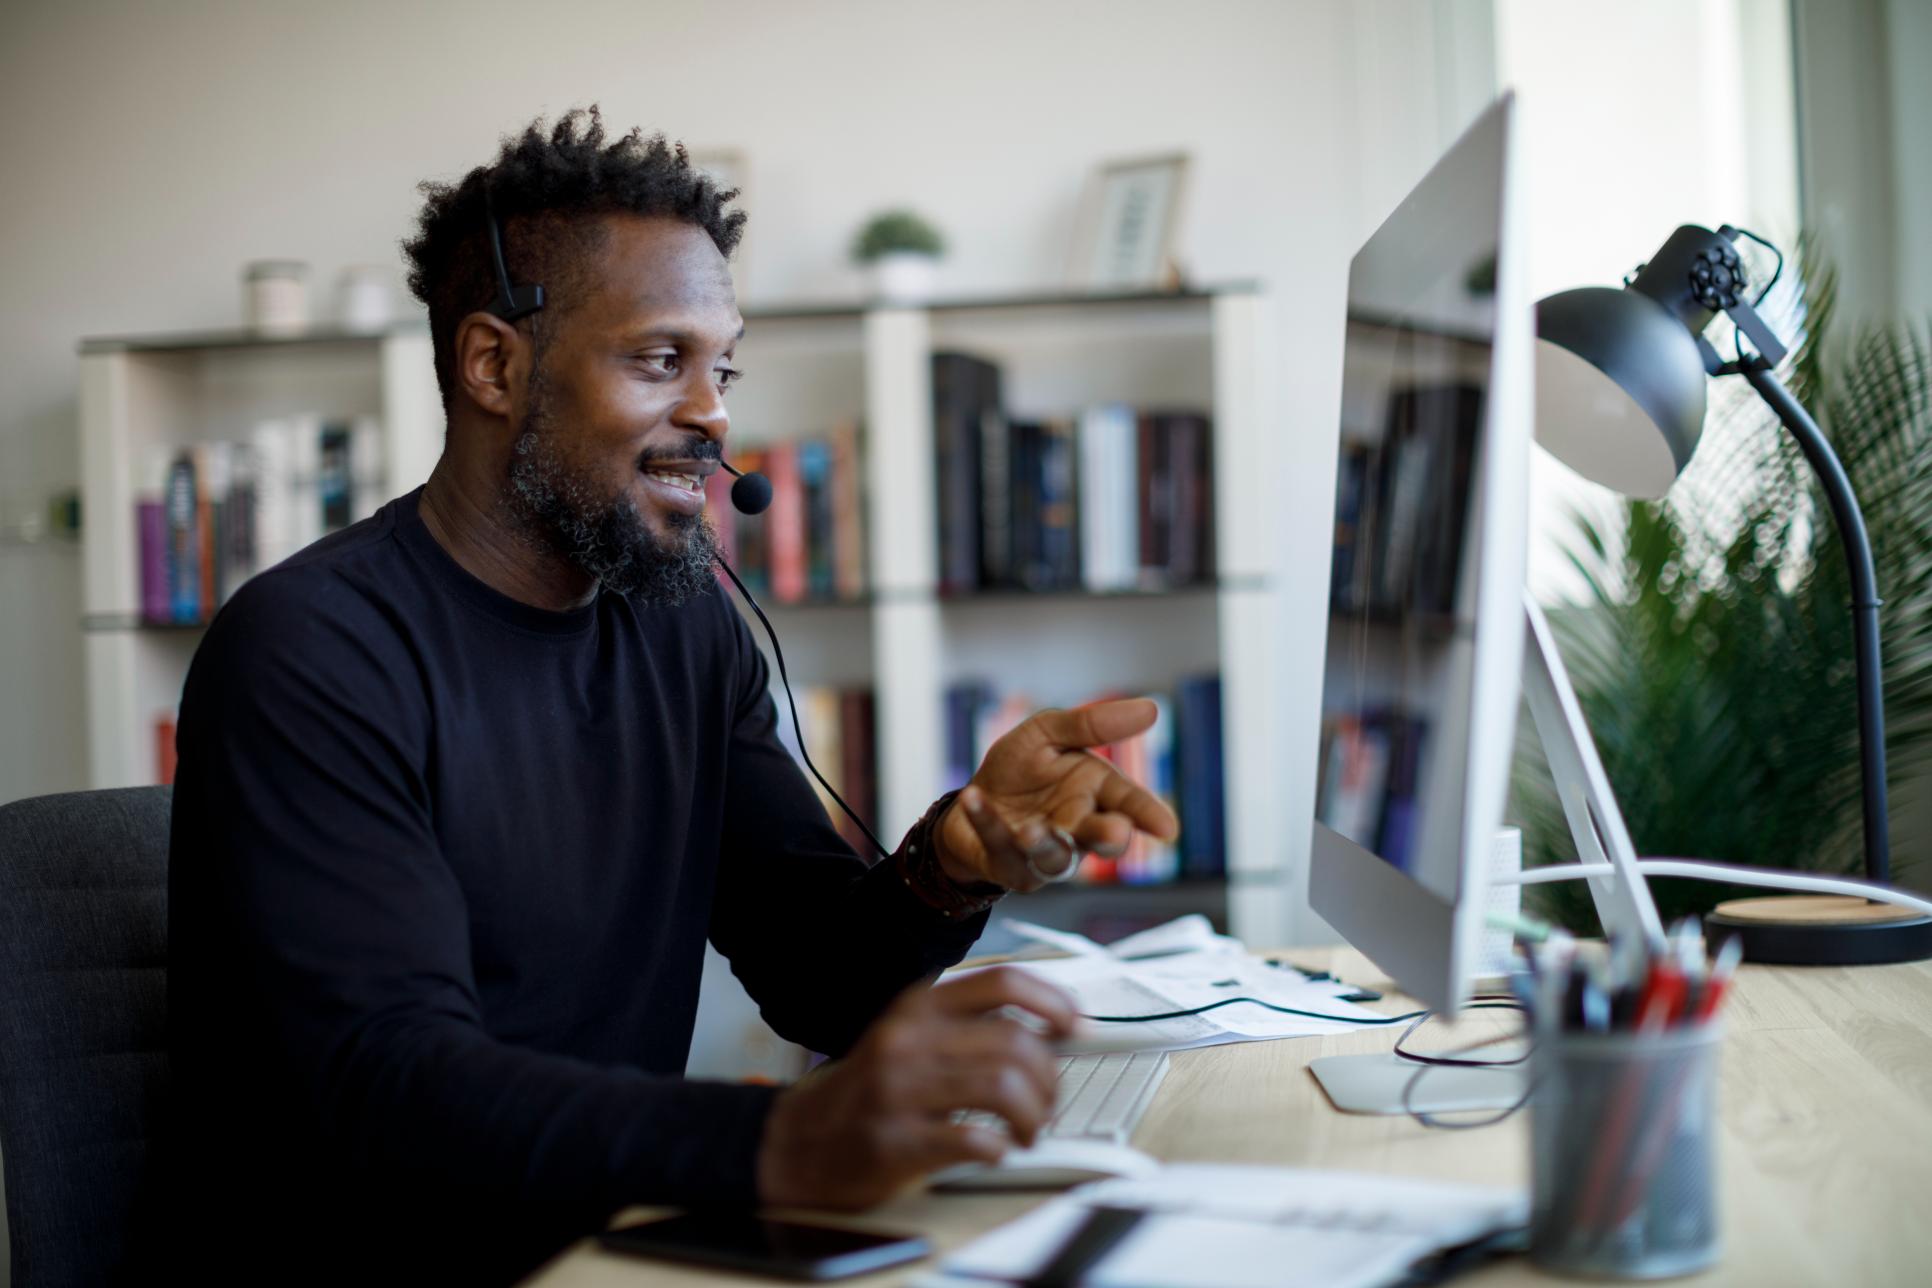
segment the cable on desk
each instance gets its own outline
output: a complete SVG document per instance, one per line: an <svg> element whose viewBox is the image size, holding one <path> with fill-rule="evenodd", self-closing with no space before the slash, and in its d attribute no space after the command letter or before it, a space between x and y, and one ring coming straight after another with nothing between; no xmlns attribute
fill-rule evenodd
<svg viewBox="0 0 1932 1288"><path fill-rule="evenodd" d="M1450 1121L1414 1108L1413 1099L1416 1088L1431 1069L1445 1067L1474 1068L1515 1066L1526 1062L1533 1053L1534 1045L1519 1055L1508 1059L1468 1059L1467 1054L1499 1042L1510 1040L1519 1035L1505 1034L1483 1039L1444 1055L1426 1055L1406 1050L1403 1043L1429 1018L1426 1014L1413 1023L1396 1041L1394 1054L1419 1066L1403 1087L1402 1110L1424 1127L1446 1130L1473 1130L1495 1125L1507 1120L1527 1104L1534 1085L1533 1079L1515 1103L1490 1117L1471 1121ZM1512 1009L1520 1012L1526 1010L1515 998L1483 997L1468 1009Z"/></svg>
<svg viewBox="0 0 1932 1288"><path fill-rule="evenodd" d="M1500 1124L1526 1106L1532 1087L1526 1087L1522 1097L1508 1108L1488 1118L1470 1122L1450 1121L1413 1108L1414 1089L1431 1069L1445 1067L1501 1067L1521 1064L1529 1058L1529 1051L1508 1060L1465 1059L1467 1053L1515 1035L1488 1038L1445 1055L1426 1055L1405 1049L1405 1043L1435 1012L1427 1008L1394 1016L1366 1018L1331 1015L1283 1006L1246 995L1222 999L1194 1008L1129 1016L1082 1015L1083 1019L1105 1023L1147 1022L1191 1017L1236 1003L1250 1003L1274 1012L1327 1021L1371 1027L1382 1027L1404 1022L1410 1023L1395 1043L1393 1055L1417 1065L1416 1071L1403 1088L1402 1110L1423 1126L1445 1130L1471 1130ZM1525 1010L1516 998L1497 995L1479 995L1464 1010Z"/></svg>
<svg viewBox="0 0 1932 1288"><path fill-rule="evenodd" d="M1082 1014L1080 1018L1103 1023L1149 1022L1190 1017L1238 1003L1250 1003L1274 1012L1331 1022L1376 1027L1423 1019L1435 1014L1428 1008L1394 1016L1367 1018L1326 1014L1278 1005L1250 996L1244 995L1222 999L1197 1007L1167 1012L1117 1016ZM1513 999L1486 998L1478 1000L1465 1009L1522 1009Z"/></svg>

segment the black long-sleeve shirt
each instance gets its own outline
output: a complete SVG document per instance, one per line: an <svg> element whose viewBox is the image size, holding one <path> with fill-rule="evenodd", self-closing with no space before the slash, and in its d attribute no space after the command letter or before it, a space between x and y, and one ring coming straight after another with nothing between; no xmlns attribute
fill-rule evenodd
<svg viewBox="0 0 1932 1288"><path fill-rule="evenodd" d="M773 1089L684 1079L707 933L780 1034L821 1052L841 1053L900 989L962 956L984 922L948 923L909 894L890 863L867 868L842 841L779 742L764 660L722 593L663 610L604 594L571 613L544 612L499 594L461 569L422 525L415 493L246 584L214 622L194 658L181 707L170 863L170 1050L176 1126L167 1147L178 1249L201 1277L499 1280L514 1277L625 1203L747 1200Z"/></svg>

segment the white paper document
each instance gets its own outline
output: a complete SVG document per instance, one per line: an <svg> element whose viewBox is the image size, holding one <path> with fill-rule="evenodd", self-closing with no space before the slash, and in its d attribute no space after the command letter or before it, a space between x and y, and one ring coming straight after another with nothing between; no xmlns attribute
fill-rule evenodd
<svg viewBox="0 0 1932 1288"><path fill-rule="evenodd" d="M1071 993L1082 1016L1111 1018L1083 1020L1081 1031L1060 1046L1068 1052L1180 1049L1227 1043L1328 1034L1360 1028L1360 1021L1385 1018L1341 998L1355 991L1351 985L1332 980L1310 980L1293 968L1271 966L1247 953L1238 940L1213 933L1204 917L1184 917L1104 948L1085 937L1019 923L1007 923L1015 932L1071 954L1067 957L1015 961L1010 963ZM1236 998L1255 999L1302 1014L1286 1013ZM1196 1014L1174 1015L1223 1002L1229 1003ZM1126 1017L1165 1015L1169 1018L1130 1021Z"/></svg>
<svg viewBox="0 0 1932 1288"><path fill-rule="evenodd" d="M1522 1190L1453 1184L1367 1174L1227 1165L1174 1165L1149 1179L1096 1182L1058 1198L958 1250L919 1283L933 1287L1026 1279L1045 1265L1077 1229L1093 1205L1135 1208L1151 1213L1082 1280L1098 1288L1303 1288L1367 1288L1399 1280L1419 1259L1527 1222L1528 1204Z"/></svg>

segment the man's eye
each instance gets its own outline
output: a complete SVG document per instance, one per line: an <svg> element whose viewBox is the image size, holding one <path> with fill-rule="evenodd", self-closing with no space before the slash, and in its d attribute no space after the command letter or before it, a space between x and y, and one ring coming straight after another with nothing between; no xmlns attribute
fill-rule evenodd
<svg viewBox="0 0 1932 1288"><path fill-rule="evenodd" d="M728 389L743 377L743 372L737 368L716 368L714 374L721 391Z"/></svg>
<svg viewBox="0 0 1932 1288"><path fill-rule="evenodd" d="M638 360L655 374L666 375L675 374L679 359L676 353L643 354Z"/></svg>

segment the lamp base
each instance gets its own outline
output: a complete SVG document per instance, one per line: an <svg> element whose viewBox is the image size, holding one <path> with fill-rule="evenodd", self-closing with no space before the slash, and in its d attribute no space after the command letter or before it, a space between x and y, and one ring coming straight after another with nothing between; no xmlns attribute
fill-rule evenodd
<svg viewBox="0 0 1932 1288"><path fill-rule="evenodd" d="M1852 896L1800 895L1747 898L1720 903L1704 920L1706 938L1714 943L1736 935L1743 940L1745 961L1791 965L1855 965L1899 963L1932 959L1932 917L1890 904L1877 903Z"/></svg>

